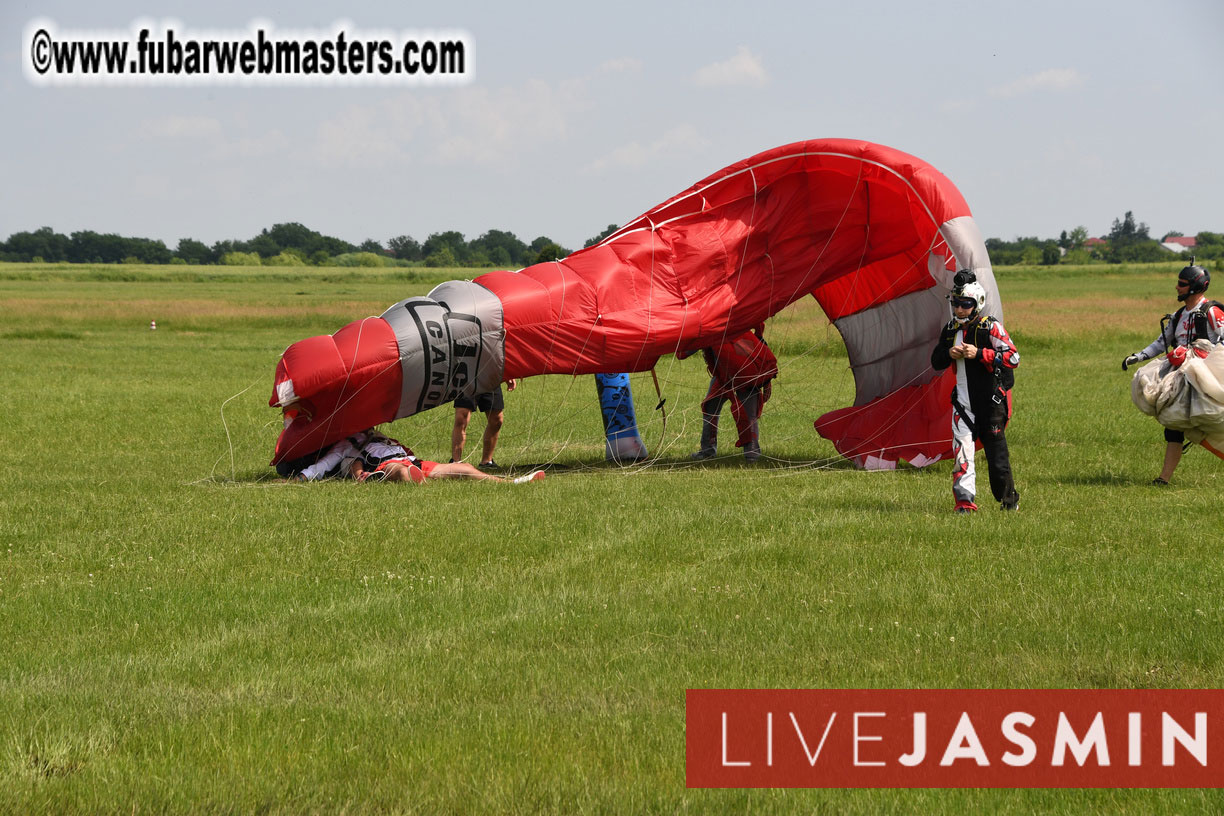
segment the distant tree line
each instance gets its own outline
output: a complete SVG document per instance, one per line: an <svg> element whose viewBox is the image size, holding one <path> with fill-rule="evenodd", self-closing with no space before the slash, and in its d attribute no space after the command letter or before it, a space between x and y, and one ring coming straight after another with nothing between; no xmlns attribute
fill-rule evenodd
<svg viewBox="0 0 1224 816"><path fill-rule="evenodd" d="M998 265L1053 265L1061 263L1137 263L1184 259L1194 256L1197 260L1224 259L1224 234L1204 231L1197 234L1195 248L1173 254L1160 244L1174 236L1181 236L1180 232L1168 232L1159 240L1151 237L1147 223L1136 221L1132 211L1127 211L1123 217L1115 220L1109 233L1097 239L1089 238L1086 228L1079 226L1069 231L1063 230L1057 239L1021 237L1009 242L994 238L987 239L986 244L992 263Z"/></svg>
<svg viewBox="0 0 1224 816"><path fill-rule="evenodd" d="M173 251L159 240L82 231L64 235L47 226L31 232L16 232L0 244L0 262L38 262L304 266L309 265L471 267L519 268L569 255L571 251L544 235L526 244L509 231L491 230L469 241L457 230L431 234L422 244L407 234L389 239L385 245L371 238L357 245L317 232L297 223L278 224L247 241L223 240L210 246L191 238L182 238Z"/></svg>
<svg viewBox="0 0 1224 816"><path fill-rule="evenodd" d="M510 232L492 229L469 241L458 231L432 233L422 243L407 235L395 236L384 244L371 238L357 245L314 231L298 223L277 224L247 241L224 240L210 245L184 237L172 251L161 241L84 231L63 235L46 226L33 232L16 232L0 245L0 261L19 262L124 263L163 264L305 266L399 266L519 268L564 257L572 252L544 235L526 243ZM1148 224L1138 222L1129 210L1122 219L1115 219L1110 234L1099 239L1090 238L1082 225L1062 232L1058 238L1021 237L1011 241L994 238L985 240L993 263L999 265L1053 265L1063 263L1112 263L1157 261L1193 255L1201 260L1224 259L1224 233L1199 232L1195 249L1173 255L1149 234ZM613 223L583 245L590 248L619 229ZM1181 233L1170 232L1162 240Z"/></svg>

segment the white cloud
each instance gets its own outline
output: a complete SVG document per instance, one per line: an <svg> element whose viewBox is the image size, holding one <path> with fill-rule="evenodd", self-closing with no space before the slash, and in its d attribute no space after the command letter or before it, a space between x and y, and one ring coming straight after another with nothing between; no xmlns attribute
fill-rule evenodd
<svg viewBox="0 0 1224 816"><path fill-rule="evenodd" d="M568 113L573 107L569 101L571 89L557 87L541 81L531 81L520 87L494 91L481 87L463 89L446 97L444 109L445 116L432 154L444 164L471 162L489 164L505 160L531 147L565 140L568 134Z"/></svg>
<svg viewBox="0 0 1224 816"><path fill-rule="evenodd" d="M1059 68L1046 70L991 89L989 95L1000 98L1008 98L1031 93L1046 91L1062 92L1072 90L1083 85L1086 78L1074 69Z"/></svg>
<svg viewBox="0 0 1224 816"><path fill-rule="evenodd" d="M701 136L693 126L685 124L668 130L658 139L646 144L636 141L620 147L583 168L583 172L596 173L625 168L639 168L655 161L707 148L710 143L705 137Z"/></svg>
<svg viewBox="0 0 1224 816"><path fill-rule="evenodd" d="M642 62L636 58L624 57L605 61L599 65L598 71L602 73L637 73L641 71L643 67Z"/></svg>
<svg viewBox="0 0 1224 816"><path fill-rule="evenodd" d="M185 138L202 138L215 139L221 136L222 129L219 121L213 117L195 116L171 116L148 121L143 124L145 132L158 137L170 139Z"/></svg>
<svg viewBox="0 0 1224 816"><path fill-rule="evenodd" d="M221 159L233 157L244 159L261 158L282 154L291 148L291 143L287 136L279 129L274 129L261 135L240 137L228 140L216 148L215 153L216 158Z"/></svg>
<svg viewBox="0 0 1224 816"><path fill-rule="evenodd" d="M282 153L290 147L289 140L279 128L255 135L230 135L220 121L214 117L188 115L184 116L174 115L146 121L141 124L141 134L144 138L164 143L169 142L184 143L181 148L193 151L193 155L203 155L214 161L221 161L233 158L246 159L261 158Z"/></svg>
<svg viewBox="0 0 1224 816"><path fill-rule="evenodd" d="M535 80L516 87L490 89L482 86L458 88L434 95L402 94L373 105L350 106L317 126L313 142L304 150L310 160L325 168L381 168L423 162L446 165L465 164L489 165L513 160L516 156L539 146L564 141L569 133L569 116L585 108L583 83L568 80L553 84Z"/></svg>
<svg viewBox="0 0 1224 816"><path fill-rule="evenodd" d="M377 106L352 106L347 107L336 116L318 123L314 142L308 150L309 158L321 167L329 169L341 168L346 169L388 167L403 163L409 157L406 148L415 128L397 127L396 117L389 117Z"/></svg>
<svg viewBox="0 0 1224 816"><path fill-rule="evenodd" d="M759 58L750 51L747 46L740 46L734 56L727 60L710 64L699 69L694 76L694 81L698 86L715 87L740 86L764 86L770 79Z"/></svg>

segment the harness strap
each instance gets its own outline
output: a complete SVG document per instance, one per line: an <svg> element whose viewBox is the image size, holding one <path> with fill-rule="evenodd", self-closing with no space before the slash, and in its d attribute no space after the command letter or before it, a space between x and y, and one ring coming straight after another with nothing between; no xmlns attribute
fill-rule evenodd
<svg viewBox="0 0 1224 816"><path fill-rule="evenodd" d="M963 405L959 401L955 388L952 393L952 404L954 408L960 416L963 421L969 429L974 438L978 438L978 434L975 421L970 419L968 414Z"/></svg>

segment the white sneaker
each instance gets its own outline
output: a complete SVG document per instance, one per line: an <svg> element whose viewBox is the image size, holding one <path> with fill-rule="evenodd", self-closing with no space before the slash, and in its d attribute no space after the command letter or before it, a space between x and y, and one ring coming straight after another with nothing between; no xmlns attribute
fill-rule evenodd
<svg viewBox="0 0 1224 816"><path fill-rule="evenodd" d="M517 484L521 484L544 479L546 475L545 470L536 470L526 475L512 479L512 483Z"/></svg>

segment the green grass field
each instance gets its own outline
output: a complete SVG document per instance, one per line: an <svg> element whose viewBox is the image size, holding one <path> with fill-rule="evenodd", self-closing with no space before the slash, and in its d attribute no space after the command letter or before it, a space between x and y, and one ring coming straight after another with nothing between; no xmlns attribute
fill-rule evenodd
<svg viewBox="0 0 1224 816"><path fill-rule="evenodd" d="M1224 685L1220 537L1210 533L1224 483L1224 463L1198 448L1187 454L1170 490L1148 487L1164 453L1159 425L1133 408L1120 359L1150 341L1173 302L1175 265L997 270L1009 328L1022 353L1009 444L1023 502L1019 513L952 514L950 464L875 474L848 469L810 425L822 412L851 403L854 386L837 336L810 301L774 318L768 337L781 352L781 374L761 424L766 462L741 465L725 415L720 460L691 466L705 376L701 360L661 360L658 372L669 415L664 429L649 373L633 379L644 440L659 461L627 469L607 466L592 378L532 378L507 397L507 423L496 458L507 467L552 466L546 482L520 487L460 482L396 485L283 484L268 467L280 415L267 406L276 360L289 342L325 332L471 270L334 270L0 265L0 444L7 453L0 471L0 809L3 813L712 813L1218 813L1224 797L1207 791L1083 790L686 790L684 770L685 688L1204 688ZM395 423L390 431L427 458L447 459L451 414L444 408ZM467 452L477 456L480 417L474 419Z"/></svg>

